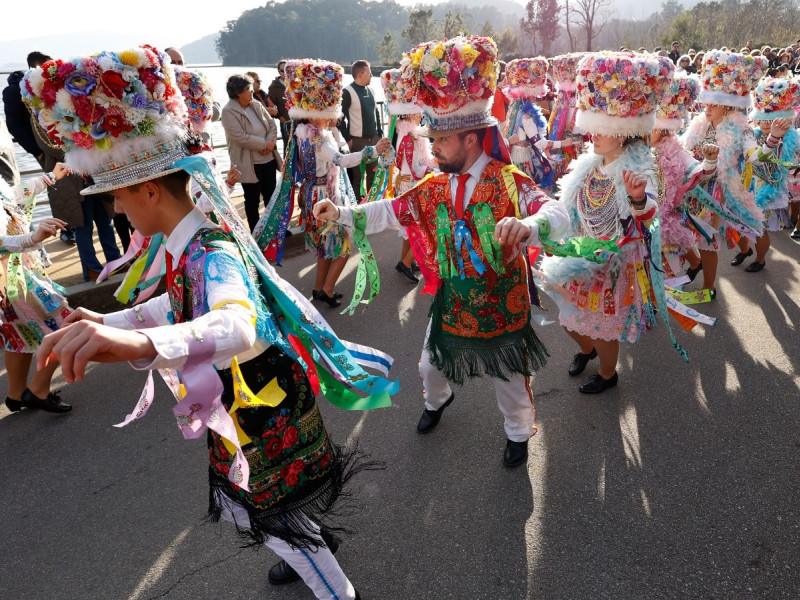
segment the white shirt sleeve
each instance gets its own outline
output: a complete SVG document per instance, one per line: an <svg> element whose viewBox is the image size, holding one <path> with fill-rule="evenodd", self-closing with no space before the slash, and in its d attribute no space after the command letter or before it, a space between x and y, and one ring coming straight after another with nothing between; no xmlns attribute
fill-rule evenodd
<svg viewBox="0 0 800 600"><path fill-rule="evenodd" d="M392 200L382 200L364 204L359 207L365 211L367 218L366 234L378 233L387 229L399 230L404 229L397 218L392 205ZM339 206L339 217L336 222L349 228L353 226L353 209Z"/></svg>
<svg viewBox="0 0 800 600"><path fill-rule="evenodd" d="M215 351L211 360L219 369L227 366L232 358L252 348L256 340L256 310L249 298L249 292L240 272L235 269L224 269L224 263L217 264L214 258L223 251L210 253L206 261L205 292L209 312L190 322L170 325L165 313L170 310L168 296L165 294L148 302L146 308L151 316L162 325L138 330L150 339L158 354L153 360L145 359L131 362L133 367L140 370L168 368L179 370L185 365L190 355L190 345L192 338L211 336L215 344ZM105 316L105 324L117 326L128 320L124 315L135 308ZM136 328L129 325L124 329ZM155 310L163 310L160 315Z"/></svg>
<svg viewBox="0 0 800 600"><path fill-rule="evenodd" d="M569 218L566 210L561 202L554 200L549 200L542 205L537 212L532 215L525 217L522 221L530 228L531 232L525 244L535 246L540 246L538 223L538 219L545 218L550 223L551 229L549 237L552 241L560 239L566 234L569 223Z"/></svg>
<svg viewBox="0 0 800 600"><path fill-rule="evenodd" d="M0 237L0 247L2 254L11 253L18 253L27 251L33 249L41 248L41 244L33 241L33 232L25 234Z"/></svg>

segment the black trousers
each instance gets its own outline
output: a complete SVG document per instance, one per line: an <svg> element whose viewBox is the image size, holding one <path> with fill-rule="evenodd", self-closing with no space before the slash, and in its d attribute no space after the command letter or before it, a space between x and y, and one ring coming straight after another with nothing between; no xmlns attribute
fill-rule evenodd
<svg viewBox="0 0 800 600"><path fill-rule="evenodd" d="M268 205L276 186L277 165L275 159L266 163L253 165L257 179L257 183L242 183L244 198L245 211L248 225L252 232L259 219L260 213L260 200L263 196L265 208Z"/></svg>
<svg viewBox="0 0 800 600"><path fill-rule="evenodd" d="M361 192L361 171L360 166L348 169L348 175L355 193L356 199L359 203L362 199ZM357 152L368 146L376 144L380 138L379 134L371 137L351 137L352 143L351 152ZM365 175L366 181L366 189L368 194L372 186L374 180L377 161L373 160L366 164L366 171Z"/></svg>

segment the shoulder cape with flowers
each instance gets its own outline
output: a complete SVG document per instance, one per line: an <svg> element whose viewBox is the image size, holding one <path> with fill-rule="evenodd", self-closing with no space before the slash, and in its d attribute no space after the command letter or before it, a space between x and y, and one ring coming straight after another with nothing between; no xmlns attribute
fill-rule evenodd
<svg viewBox="0 0 800 600"><path fill-rule="evenodd" d="M622 170L629 170L650 180L653 188L655 180L654 157L649 147L640 140L627 145L619 158L606 167L606 172L613 177L615 186L615 198L620 219L625 219L631 216L630 207L622 177ZM565 207L570 219L569 229L565 237L582 236L577 206L578 195L586 180L602 164L603 156L588 151L571 163L571 169L559 182L560 191L559 200ZM583 280L590 280L598 270L605 268L605 264L599 264L583 258L567 257L548 257L543 261L541 270L550 282L565 283L574 279ZM616 255L609 259L614 261L620 259Z"/></svg>
<svg viewBox="0 0 800 600"><path fill-rule="evenodd" d="M773 163L779 174L778 180L773 183L762 179L756 187L755 192L756 205L763 210L772 208L779 196L787 193L788 170L785 166ZM800 156L800 135L797 129L791 127L782 139L779 160L796 164ZM762 134L760 128L755 128L756 139ZM774 208L781 208L779 205Z"/></svg>
<svg viewBox="0 0 800 600"><path fill-rule="evenodd" d="M749 227L758 232L763 231L763 212L756 206L754 194L748 191L742 180L742 170L740 166L743 153L743 145L744 135L750 128L746 115L739 111L733 111L723 119L716 131L716 145L720 148L716 178L722 189L725 208ZM704 113L700 113L691 122L681 141L690 152L703 142L709 123Z"/></svg>
<svg viewBox="0 0 800 600"><path fill-rule="evenodd" d="M699 164L682 145L676 135L669 135L662 138L654 147L657 151L657 156L663 180L665 195L663 203L660 208L662 237L666 243L686 249L691 248L695 242L692 232L682 224L682 218L678 211L679 207L685 202L685 197L678 197L678 192L694 169Z"/></svg>

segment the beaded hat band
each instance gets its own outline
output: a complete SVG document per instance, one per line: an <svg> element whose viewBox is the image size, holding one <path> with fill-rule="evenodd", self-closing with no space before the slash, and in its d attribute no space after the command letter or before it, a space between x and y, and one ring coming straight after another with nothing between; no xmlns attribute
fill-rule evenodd
<svg viewBox="0 0 800 600"><path fill-rule="evenodd" d="M443 137L477 129L481 129L498 125L497 119L493 117L490 108L485 111L449 117L435 117L428 111L424 111L423 116L423 123L419 130L419 134L424 137L433 138Z"/></svg>
<svg viewBox="0 0 800 600"><path fill-rule="evenodd" d="M93 174L94 184L82 190L80 195L88 195L111 191L142 183L182 170L171 166L188 155L184 142L179 139L161 142L149 148L135 154L130 155L125 161L117 162L109 162L102 165Z"/></svg>

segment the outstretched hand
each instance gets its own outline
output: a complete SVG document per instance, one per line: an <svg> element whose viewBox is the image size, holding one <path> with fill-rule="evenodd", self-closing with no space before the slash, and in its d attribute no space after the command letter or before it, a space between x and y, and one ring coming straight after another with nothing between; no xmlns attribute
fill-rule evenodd
<svg viewBox="0 0 800 600"><path fill-rule="evenodd" d="M640 202L645 199L646 179L637 175L629 170L622 170L623 180L627 194L633 201Z"/></svg>
<svg viewBox="0 0 800 600"><path fill-rule="evenodd" d="M526 241L531 233L530 227L515 217L505 217L496 224L494 236L501 246L508 247L513 247Z"/></svg>
<svg viewBox="0 0 800 600"><path fill-rule="evenodd" d="M340 213L338 208L332 201L325 199L316 203L313 208L313 214L315 218L321 221L336 221L339 217Z"/></svg>
<svg viewBox="0 0 800 600"><path fill-rule="evenodd" d="M57 235L59 231L64 231L67 227L67 223L62 220L54 218L46 218L41 221L36 228L32 236L33 241L36 243L40 243L49 237Z"/></svg>
<svg viewBox="0 0 800 600"><path fill-rule="evenodd" d="M155 357L157 353L151 341L143 333L114 328L86 319L81 319L45 336L37 352L36 360L37 369L41 370L52 360L60 361L65 380L69 383L83 380L88 362L122 362Z"/></svg>

